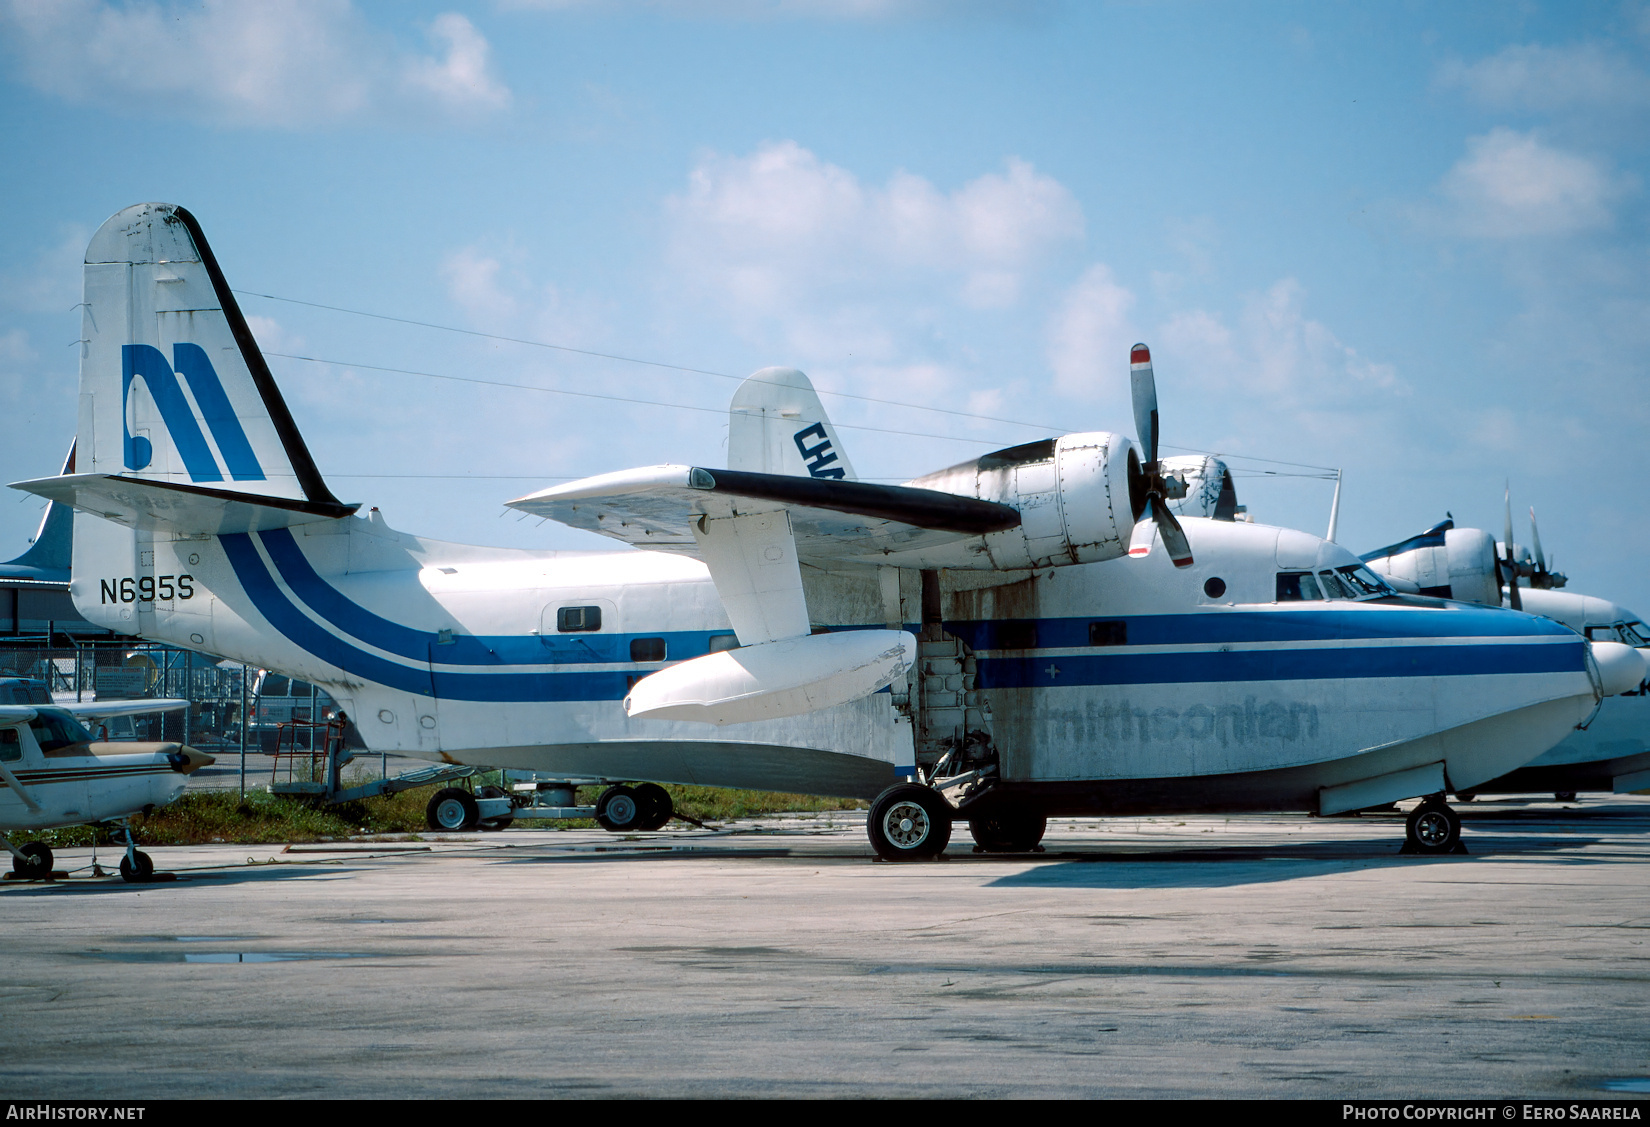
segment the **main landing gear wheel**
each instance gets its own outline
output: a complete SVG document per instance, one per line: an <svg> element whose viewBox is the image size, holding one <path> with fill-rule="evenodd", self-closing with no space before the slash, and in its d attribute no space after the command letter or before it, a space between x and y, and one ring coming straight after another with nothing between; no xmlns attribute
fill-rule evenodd
<svg viewBox="0 0 1650 1127"><path fill-rule="evenodd" d="M1573 791L1561 791L1554 794L1555 801L1563 803L1573 803L1577 801L1577 792Z"/></svg>
<svg viewBox="0 0 1650 1127"><path fill-rule="evenodd" d="M1435 855L1466 852L1460 841L1461 818L1452 808L1443 802L1430 799L1421 803L1409 814L1406 825L1406 840L1403 852Z"/></svg>
<svg viewBox="0 0 1650 1127"><path fill-rule="evenodd" d="M152 860L146 853L136 850L130 850L127 856L122 857L119 867L122 878L129 883L143 883L149 881L154 875L154 868Z"/></svg>
<svg viewBox="0 0 1650 1127"><path fill-rule="evenodd" d="M1046 815L1029 811L1010 808L1005 808L969 819L969 829L976 843L976 851L990 853L1019 853L1037 851L1046 830Z"/></svg>
<svg viewBox="0 0 1650 1127"><path fill-rule="evenodd" d="M638 792L627 786L615 785L604 791L598 799L596 806L596 821L609 832L629 832L647 828L644 824L645 805L638 797Z"/></svg>
<svg viewBox="0 0 1650 1127"><path fill-rule="evenodd" d="M53 855L49 847L39 842L29 842L17 848L25 857L13 856L12 871L21 879L39 880L47 877L52 873Z"/></svg>
<svg viewBox="0 0 1650 1127"><path fill-rule="evenodd" d="M668 791L663 787L654 783L644 783L634 788L634 796L642 811L638 828L650 831L658 830L668 823L674 813L673 801Z"/></svg>
<svg viewBox="0 0 1650 1127"><path fill-rule="evenodd" d="M426 808L426 819L430 830L456 832L474 830L479 822L479 811L474 798L469 792L459 788L443 788L433 796Z"/></svg>
<svg viewBox="0 0 1650 1127"><path fill-rule="evenodd" d="M889 861L911 861L931 859L942 854L950 840L954 810L943 796L929 788L914 784L899 784L885 790L872 805L867 822L867 829L871 844L880 858Z"/></svg>

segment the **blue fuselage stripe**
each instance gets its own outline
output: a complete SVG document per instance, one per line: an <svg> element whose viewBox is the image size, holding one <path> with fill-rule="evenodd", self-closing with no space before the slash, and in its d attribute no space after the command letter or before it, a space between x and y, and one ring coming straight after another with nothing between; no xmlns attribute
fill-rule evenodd
<svg viewBox="0 0 1650 1127"><path fill-rule="evenodd" d="M977 657L978 681L980 689L1260 681L1294 681L1584 672L1584 644L1579 639L1574 645L1441 645L1215 652L1085 654L1065 656Z"/></svg>
<svg viewBox="0 0 1650 1127"><path fill-rule="evenodd" d="M1584 670L1584 642L1555 623L1492 609L1417 610L1389 607L1366 611L1227 612L1125 617L1130 645L1107 652L1052 657L1025 650L1012 657L983 654L977 658L980 688L1043 687L1456 676L1486 674L1574 672ZM709 637L725 631L683 631L638 635L611 633L562 638L453 636L452 641L386 620L347 598L314 570L288 529L258 533L285 583L316 615L341 631L413 665L365 651L316 622L289 599L265 565L250 534L221 535L228 560L255 607L280 633L314 656L352 675L418 696L467 701L619 701L638 676L647 672L627 660L632 637L665 637L673 660L707 652ZM1265 650L1130 652L1135 645L1378 639L1427 638L1422 645ZM1089 622L1115 620L1096 617L1032 619L1039 648L1087 647ZM609 670L455 672L431 667L435 665L504 665L611 664L623 667ZM990 650L1001 622L954 622L945 628L977 649ZM1451 639L1567 635L1575 644L1450 644Z"/></svg>

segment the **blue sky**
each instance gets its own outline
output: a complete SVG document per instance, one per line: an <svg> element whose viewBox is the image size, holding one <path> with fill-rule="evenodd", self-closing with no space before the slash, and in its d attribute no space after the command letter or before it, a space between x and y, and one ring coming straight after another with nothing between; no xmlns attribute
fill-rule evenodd
<svg viewBox="0 0 1650 1127"><path fill-rule="evenodd" d="M8 481L52 471L74 428L79 261L90 233L114 210L147 199L187 205L211 237L318 460L339 496L381 506L393 526L450 540L575 547L592 539L503 512L501 502L559 479L660 461L720 463L732 380L769 363L803 367L823 391L949 408L949 415L826 395L862 476L896 480L1054 430L1129 429L1127 345L1152 344L1169 444L1345 469L1340 540L1359 551L1399 539L1450 513L1500 534L1504 483L1511 481L1519 541L1535 506L1545 547L1579 589L1650 612L1646 515L1650 276L1644 185L1650 122L1650 8L1643 4L1134 4L909 0L755 0L444 4L0 3L1 193L17 225L0 262L0 410L10 422L0 462ZM1269 463L1237 460L1240 496L1263 521L1323 531L1331 492L1319 479L1257 476ZM679 366L656 367L352 316L257 293ZM32 500L0 499L0 556L22 548L39 514ZM406 371L613 396L624 402L410 375Z"/></svg>

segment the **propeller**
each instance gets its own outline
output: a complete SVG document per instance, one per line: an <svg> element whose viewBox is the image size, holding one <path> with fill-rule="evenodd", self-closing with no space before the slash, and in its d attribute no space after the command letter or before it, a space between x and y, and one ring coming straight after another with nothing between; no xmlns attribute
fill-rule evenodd
<svg viewBox="0 0 1650 1127"><path fill-rule="evenodd" d="M1522 600L1519 590L1518 579L1526 578L1531 589L1561 589L1567 582L1567 576L1550 569L1542 549L1534 509L1529 509L1534 560L1521 559L1512 538L1512 522L1509 484L1505 500L1505 518L1503 548L1506 557L1496 559L1503 582L1508 586L1510 607L1515 610L1522 610Z"/></svg>
<svg viewBox="0 0 1650 1127"><path fill-rule="evenodd" d="M1562 588L1567 582L1567 576L1550 569L1542 551L1534 508L1529 509L1532 533L1532 541L1535 558L1534 568L1530 576L1530 585L1535 588L1544 589L1553 589Z"/></svg>
<svg viewBox="0 0 1650 1127"><path fill-rule="evenodd" d="M1159 420L1155 381L1149 349L1144 343L1132 347L1130 361L1132 398L1138 436L1147 460L1141 468L1145 507L1132 535L1128 555L1141 558L1149 554L1154 534L1160 537L1175 567L1184 568L1193 565L1193 556L1184 531L1166 501L1186 496L1186 482L1181 478L1165 473L1158 456Z"/></svg>
<svg viewBox="0 0 1650 1127"><path fill-rule="evenodd" d="M1509 592L1509 606L1516 611L1521 611L1522 607L1518 582L1521 572L1515 553L1515 546L1513 541L1512 520L1510 504L1510 483L1507 484L1505 498L1504 549L1506 553L1505 559L1497 562L1502 570L1502 579L1507 584Z"/></svg>

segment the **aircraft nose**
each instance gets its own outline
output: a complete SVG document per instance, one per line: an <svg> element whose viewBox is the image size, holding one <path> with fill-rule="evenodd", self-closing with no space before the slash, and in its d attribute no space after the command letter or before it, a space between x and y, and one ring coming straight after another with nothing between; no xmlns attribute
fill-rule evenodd
<svg viewBox="0 0 1650 1127"><path fill-rule="evenodd" d="M177 750L169 753L168 757L173 769L181 774L188 775L202 767L215 763L215 758L191 747L180 745Z"/></svg>
<svg viewBox="0 0 1650 1127"><path fill-rule="evenodd" d="M1600 640L1589 643L1591 651L1598 668L1603 696L1610 696L1634 690L1642 683L1646 675L1646 664L1644 656L1637 650L1624 644Z"/></svg>

